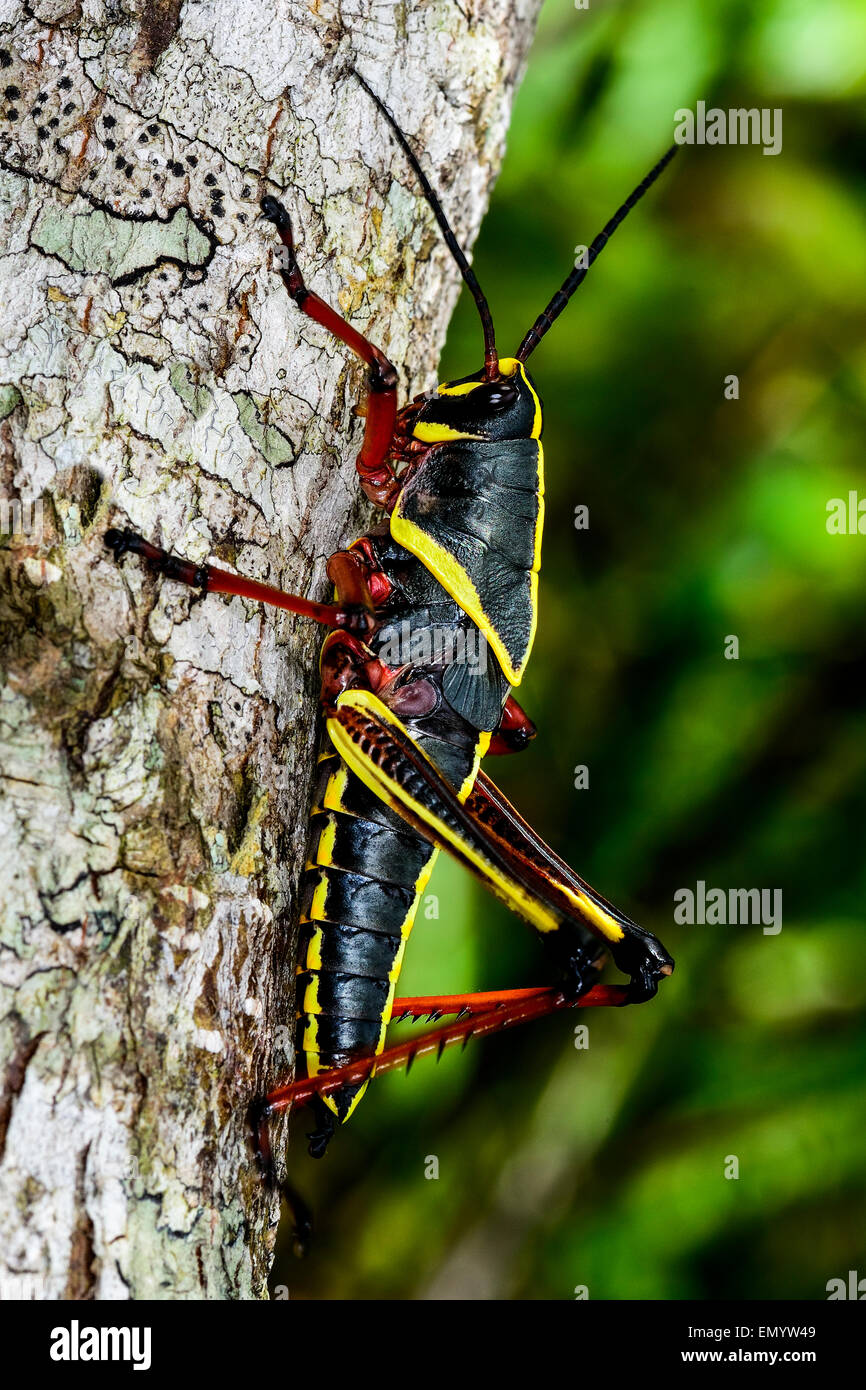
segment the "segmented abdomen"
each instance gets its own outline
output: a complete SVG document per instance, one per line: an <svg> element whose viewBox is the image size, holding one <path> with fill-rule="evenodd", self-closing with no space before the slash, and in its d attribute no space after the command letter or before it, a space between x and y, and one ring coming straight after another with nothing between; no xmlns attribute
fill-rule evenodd
<svg viewBox="0 0 866 1390"><path fill-rule="evenodd" d="M298 988L299 1050L304 1053L308 1076L344 1065L361 1056L377 1055L382 1050L405 946L437 852L358 780L334 752L322 756L311 818L310 853L302 906ZM341 1121L348 1119L367 1083L322 1098Z"/></svg>

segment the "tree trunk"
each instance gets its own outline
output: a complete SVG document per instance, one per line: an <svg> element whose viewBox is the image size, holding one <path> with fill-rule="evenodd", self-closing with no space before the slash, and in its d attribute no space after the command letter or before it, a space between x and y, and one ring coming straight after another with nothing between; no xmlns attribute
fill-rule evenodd
<svg viewBox="0 0 866 1390"><path fill-rule="evenodd" d="M0 352L0 525L4 526L0 713L0 904L1 924L0 1283L8 1294L54 1298L263 1298L279 1207L258 1178L245 1117L250 1099L291 1071L294 926L315 744L318 642L313 625L239 599L207 598L149 576L135 558L117 568L102 545L107 526L128 524L199 563L209 558L296 592L325 596L325 558L371 519L354 478L363 372L327 334L300 316L275 275L277 240L257 212L263 193L280 195L292 210L306 278L391 355L408 395L429 387L460 281L400 150L351 72L353 64L388 102L421 152L464 245L475 237L502 151L510 102L529 42L538 0L435 0L391 8L362 0L348 18L334 5L253 4L251 0L10 0L0 10L3 336Z"/></svg>

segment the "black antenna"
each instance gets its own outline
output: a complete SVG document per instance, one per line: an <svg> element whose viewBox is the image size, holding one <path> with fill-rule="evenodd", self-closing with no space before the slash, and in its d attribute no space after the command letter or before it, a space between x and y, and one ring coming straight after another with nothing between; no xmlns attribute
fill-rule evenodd
<svg viewBox="0 0 866 1390"><path fill-rule="evenodd" d="M390 111L358 72L353 69L356 78L374 102L391 127L417 178L442 232L445 241L461 272L462 276L474 299L480 316L484 338L485 364L485 380L496 380L499 375L499 364L492 318L487 300L472 269L449 224L438 198L408 141Z"/></svg>
<svg viewBox="0 0 866 1390"><path fill-rule="evenodd" d="M527 333L515 355L518 360L525 362L529 356L567 305L568 301L587 275L589 268L597 258L613 233L666 167L678 150L678 145L673 145L638 186L596 237L589 248L584 265L572 271Z"/></svg>

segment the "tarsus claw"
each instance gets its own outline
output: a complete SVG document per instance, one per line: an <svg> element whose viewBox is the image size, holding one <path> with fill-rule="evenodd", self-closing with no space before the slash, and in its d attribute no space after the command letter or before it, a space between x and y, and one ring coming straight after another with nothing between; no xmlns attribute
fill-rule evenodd
<svg viewBox="0 0 866 1390"><path fill-rule="evenodd" d="M263 215L269 220L281 231L291 231L291 220L288 212L282 203L271 195L267 195L261 199L260 205Z"/></svg>

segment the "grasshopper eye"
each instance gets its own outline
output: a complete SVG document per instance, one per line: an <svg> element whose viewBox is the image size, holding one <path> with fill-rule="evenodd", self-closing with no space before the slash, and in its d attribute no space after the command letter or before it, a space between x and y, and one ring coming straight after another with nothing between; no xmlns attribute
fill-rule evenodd
<svg viewBox="0 0 866 1390"><path fill-rule="evenodd" d="M518 394L515 385L510 382L496 382L485 393L485 403L491 410L501 410L515 403Z"/></svg>

